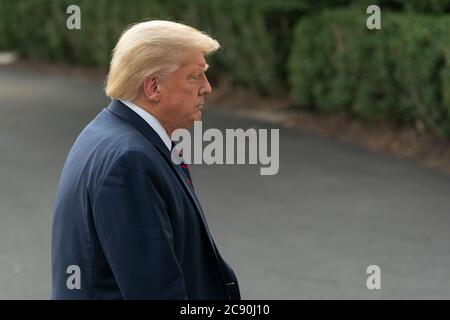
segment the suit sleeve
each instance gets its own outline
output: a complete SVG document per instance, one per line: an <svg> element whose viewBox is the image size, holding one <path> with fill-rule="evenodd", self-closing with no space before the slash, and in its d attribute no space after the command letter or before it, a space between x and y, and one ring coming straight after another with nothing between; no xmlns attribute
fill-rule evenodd
<svg viewBox="0 0 450 320"><path fill-rule="evenodd" d="M116 160L106 175L101 184L93 205L94 224L98 234L99 240L124 299L187 299L183 275L173 248L173 234L167 211L167 207L155 185L151 169L152 162L145 154L139 151L128 151Z"/></svg>

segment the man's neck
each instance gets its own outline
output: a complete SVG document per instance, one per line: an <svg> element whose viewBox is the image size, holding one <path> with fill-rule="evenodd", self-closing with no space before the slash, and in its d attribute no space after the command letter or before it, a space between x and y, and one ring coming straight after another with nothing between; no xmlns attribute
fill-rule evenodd
<svg viewBox="0 0 450 320"><path fill-rule="evenodd" d="M131 100L131 102L145 111L150 114L159 121L167 133L169 137L171 137L173 130L169 128L168 127L163 119L158 113L154 105L149 105L149 104L145 102L138 98L137 99Z"/></svg>

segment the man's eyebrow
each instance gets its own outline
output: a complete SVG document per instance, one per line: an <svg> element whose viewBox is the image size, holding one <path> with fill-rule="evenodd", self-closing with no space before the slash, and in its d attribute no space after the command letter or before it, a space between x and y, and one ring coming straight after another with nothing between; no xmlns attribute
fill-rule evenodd
<svg viewBox="0 0 450 320"><path fill-rule="evenodd" d="M209 66L209 64L207 64L203 65L205 64L200 64L198 65L204 68L203 71L206 72L208 70Z"/></svg>

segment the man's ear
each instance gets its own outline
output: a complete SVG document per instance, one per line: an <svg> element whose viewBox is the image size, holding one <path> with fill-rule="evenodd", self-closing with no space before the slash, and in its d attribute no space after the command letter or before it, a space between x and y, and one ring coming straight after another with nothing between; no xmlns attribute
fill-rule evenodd
<svg viewBox="0 0 450 320"><path fill-rule="evenodd" d="M160 98L160 92L159 79L156 77L152 76L146 78L143 83L143 92L146 98L155 103L159 102Z"/></svg>

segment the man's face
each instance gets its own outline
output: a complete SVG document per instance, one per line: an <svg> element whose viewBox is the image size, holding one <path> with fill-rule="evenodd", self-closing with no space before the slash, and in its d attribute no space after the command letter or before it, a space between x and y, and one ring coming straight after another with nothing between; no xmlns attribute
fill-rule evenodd
<svg viewBox="0 0 450 320"><path fill-rule="evenodd" d="M201 119L201 112L204 102L204 97L212 91L211 87L205 74L208 67L202 52L187 55L184 63L166 79L160 84L160 102L161 110L164 115L164 122L173 130L180 128L188 128L192 126L193 122Z"/></svg>

